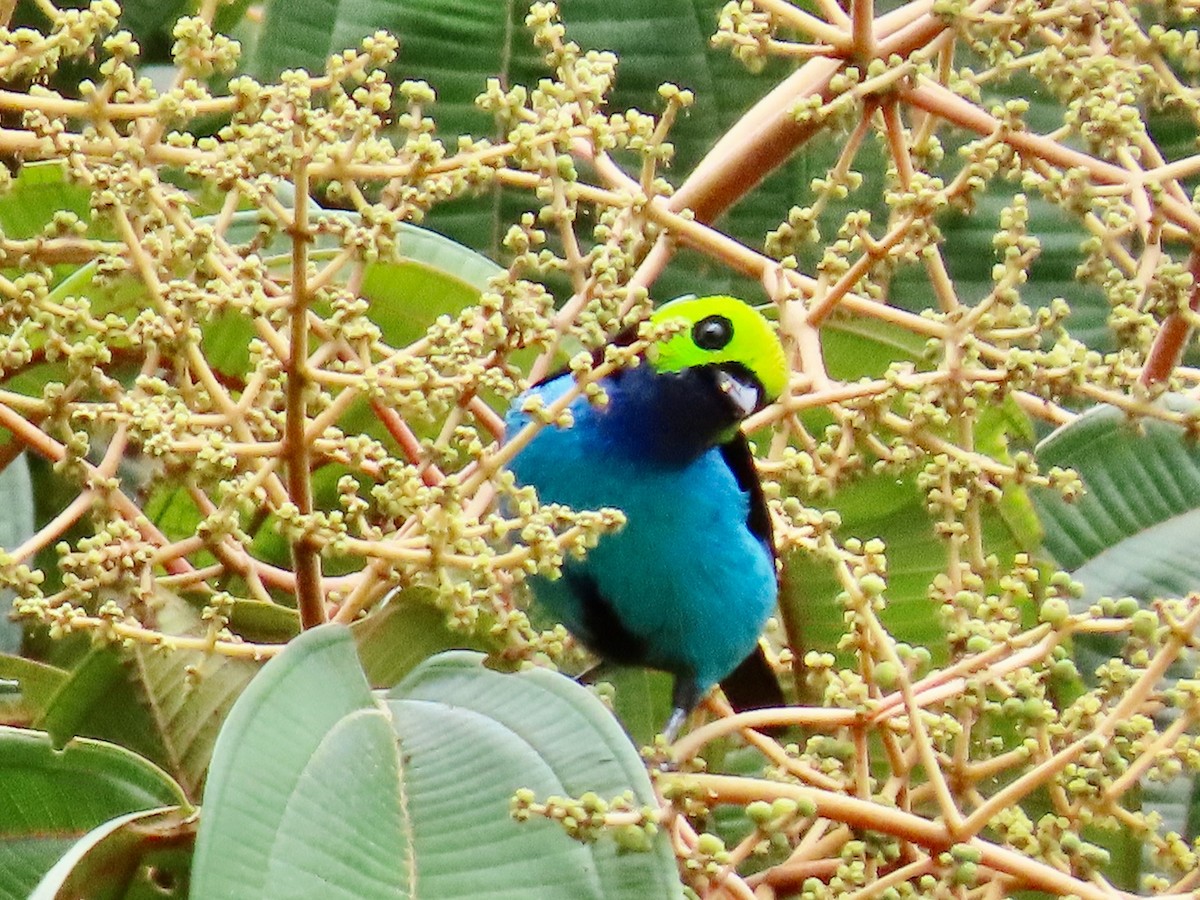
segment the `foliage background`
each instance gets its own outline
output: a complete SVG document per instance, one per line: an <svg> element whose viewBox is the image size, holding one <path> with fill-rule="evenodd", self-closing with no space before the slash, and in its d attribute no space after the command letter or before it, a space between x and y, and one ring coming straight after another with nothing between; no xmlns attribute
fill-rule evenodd
<svg viewBox="0 0 1200 900"><path fill-rule="evenodd" d="M306 890L291 877L333 879L359 897L558 887L567 897L596 865L607 897L672 871L701 896L1005 895L1021 890L1104 898L1126 891L1184 894L1195 887L1197 718L1195 526L1200 490L1194 357L1196 42L1189 3L954 2L858 3L565 1L560 10L494 2L109 4L81 9L17 3L0 50L0 147L13 173L0 200L4 459L8 509L3 576L19 616L0 628L0 673L21 688L4 702L6 769L22 774L0 831L6 896L63 895L112 871L112 895L213 893L256 872L263 896ZM422 689L471 718L478 663L417 666L447 646L489 650L494 666L579 665L563 635L526 619L516 584L609 529L605 514L542 509L507 494L497 413L521 385L637 318L656 296L728 290L775 308L795 368L788 394L751 423L785 561L780 619L769 638L796 705L697 727L673 748L674 768L647 780L596 703L581 692L551 700L512 685L485 714L528 743L554 778L533 785L525 757L499 767L493 804L450 810L430 785L478 774L481 763L452 752L483 740L450 727L382 722L366 685L395 689L396 711ZM608 697L635 740L650 741L667 699L660 679L626 672ZM406 870L382 863L424 810L451 823L449 845L408 847ZM476 848L511 841L558 860L546 873L499 872ZM611 747L618 773L554 756L559 745ZM367 790L356 760L366 757L411 797ZM447 736L410 770L399 745L429 731ZM341 847L361 864L323 869L314 845ZM322 814L346 801L337 821L284 820L294 803ZM359 661L319 622L353 623ZM770 722L794 727L781 743L740 728ZM556 711L531 732L520 731L536 708ZM545 818L598 848L590 857Z"/></svg>

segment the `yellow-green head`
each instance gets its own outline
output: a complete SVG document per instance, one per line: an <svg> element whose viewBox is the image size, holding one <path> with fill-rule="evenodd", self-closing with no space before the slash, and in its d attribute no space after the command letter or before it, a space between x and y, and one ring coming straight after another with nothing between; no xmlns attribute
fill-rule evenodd
<svg viewBox="0 0 1200 900"><path fill-rule="evenodd" d="M758 407L777 398L786 389L788 366L780 341L765 318L745 302L730 296L716 295L703 297L683 297L665 304L652 314L651 321L657 324L679 319L686 324L684 329L652 346L647 352L647 358L657 372L672 372L703 366L740 367L753 376L763 391L752 406ZM722 384L727 391L736 390L737 384L726 381Z"/></svg>

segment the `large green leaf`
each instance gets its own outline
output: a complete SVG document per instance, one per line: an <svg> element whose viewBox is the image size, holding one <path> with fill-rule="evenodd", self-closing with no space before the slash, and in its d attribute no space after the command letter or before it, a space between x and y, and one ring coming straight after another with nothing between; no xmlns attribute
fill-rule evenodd
<svg viewBox="0 0 1200 900"><path fill-rule="evenodd" d="M945 570L947 554L911 475L899 479L894 475L871 475L841 490L829 505L840 512L842 519L841 538L882 539L887 549L889 577L886 608L881 619L898 641L929 648L937 660L945 660L947 651L944 631L928 589L934 575ZM843 589L828 565L799 552L786 557L781 602L792 622L798 625L800 644L796 649L802 652L811 649L832 652L845 632L844 609L836 599Z"/></svg>
<svg viewBox="0 0 1200 900"><path fill-rule="evenodd" d="M263 670L235 705L217 742L206 788L192 871L194 899L252 895L256 898L314 896L312 877L327 879L321 896L370 897L402 896L408 880L399 780L399 764L394 737L385 715L374 703L346 630L332 627L305 632Z"/></svg>
<svg viewBox="0 0 1200 900"><path fill-rule="evenodd" d="M527 786L541 793L577 795L592 789L604 797L632 790L643 804L654 800L642 763L612 718L588 692L566 678L542 670L508 675L484 669L481 656L464 651L440 655L420 666L379 702L370 693L347 629L325 625L299 636L253 683L236 706L220 736L207 786L192 872L193 898L239 896L270 897L678 897L671 854L661 834L651 853L618 855L612 841L579 845L549 821L517 822L508 814L512 792Z"/></svg>
<svg viewBox="0 0 1200 900"><path fill-rule="evenodd" d="M937 602L930 596L930 585L947 567L947 550L926 507L926 499L912 475L884 474L872 474L839 490L827 505L841 514L840 538L883 539L888 555L888 588L881 620L896 640L929 649L936 664L947 659L947 644ZM781 604L790 607L791 620L798 624L799 652L811 649L832 652L845 632L842 606L836 599L843 589L828 565L799 551L786 558ZM983 544L988 553L1009 561L1017 551L1032 551L1036 546L1036 528L1021 492L1008 493L997 506L983 508ZM843 663L850 664L851 655L843 655ZM1032 617L1032 607L1024 612Z"/></svg>
<svg viewBox="0 0 1200 900"><path fill-rule="evenodd" d="M595 680L598 685L607 684L613 688L612 706L614 711L633 741L640 746L649 745L663 729L673 709L673 676L667 673L639 667L601 667Z"/></svg>
<svg viewBox="0 0 1200 900"><path fill-rule="evenodd" d="M190 797L197 797L205 776L221 725L237 699L260 668L259 663L195 651L157 652L147 646L132 650L133 673L139 693L147 705L155 733L161 740L164 752L164 766L175 775Z"/></svg>
<svg viewBox="0 0 1200 900"><path fill-rule="evenodd" d="M116 647L98 646L92 648L72 670L43 708L34 725L50 734L58 746L75 737L86 737L109 741L125 747L161 765L164 761L163 746L155 732L148 708L139 699L128 658Z"/></svg>
<svg viewBox="0 0 1200 900"><path fill-rule="evenodd" d="M58 750L44 733L0 726L0 900L26 900L39 880L80 837L109 820L129 812L187 803L184 794L168 775L148 761L119 746L86 739L75 740Z"/></svg>
<svg viewBox="0 0 1200 900"><path fill-rule="evenodd" d="M1092 409L1067 426L1058 429L1038 446L1037 459L1044 471L1053 465L1073 468L1081 476L1087 493L1074 503L1066 503L1053 491L1040 491L1035 495L1038 512L1045 526L1045 546L1059 564L1084 585L1086 604L1102 596L1132 596L1143 600L1181 596L1200 588L1200 554L1195 553L1196 535L1200 533L1200 448L1181 428L1155 420L1133 423L1116 408L1103 406ZM1184 411L1196 405L1185 398L1170 398L1171 405Z"/></svg>
<svg viewBox="0 0 1200 900"><path fill-rule="evenodd" d="M656 804L643 763L610 713L586 690L572 680L540 668L509 675L484 668L482 655L458 650L428 660L388 694L387 704L406 755L405 790L413 820L413 846L418 864L418 890L432 897L525 897L534 890L541 898L666 898L682 896L669 846L661 833L646 853L622 853L610 838L583 845L571 840L549 821L514 822L506 816L510 798L517 788L529 788L539 795L579 796L590 791L606 798L632 791L639 804ZM469 864L464 857L464 846L471 847Z"/></svg>

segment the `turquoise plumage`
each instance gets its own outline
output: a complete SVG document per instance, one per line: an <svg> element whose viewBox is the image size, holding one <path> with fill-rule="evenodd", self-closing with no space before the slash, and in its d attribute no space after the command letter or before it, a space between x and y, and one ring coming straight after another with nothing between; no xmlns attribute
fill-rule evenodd
<svg viewBox="0 0 1200 900"><path fill-rule="evenodd" d="M676 676L669 737L703 695L757 651L758 636L776 604L777 582L769 521L748 449L737 422L778 394L786 375L781 348L763 319L741 301L724 297L680 300L661 308L654 319L683 318L688 331L650 349L648 363L616 372L600 381L609 399L600 407L579 396L571 404L573 427L546 426L509 464L519 484L534 486L541 501L559 503L578 509L620 508L627 522L619 532L607 535L582 559L568 559L560 579L532 578L534 597L588 647L607 661L658 668ZM575 384L570 372L532 386L513 406L506 420L510 435L529 421L521 406L530 395L552 404ZM738 329L752 334L732 340Z"/></svg>

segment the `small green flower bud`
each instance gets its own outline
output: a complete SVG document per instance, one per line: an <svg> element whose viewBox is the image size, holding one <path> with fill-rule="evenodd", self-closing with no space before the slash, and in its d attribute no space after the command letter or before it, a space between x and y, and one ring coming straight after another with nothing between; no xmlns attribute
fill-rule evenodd
<svg viewBox="0 0 1200 900"><path fill-rule="evenodd" d="M1061 626L1070 617L1070 610L1066 601L1060 598L1052 597L1043 602L1039 611L1039 619L1055 627Z"/></svg>

